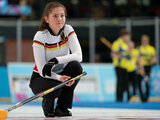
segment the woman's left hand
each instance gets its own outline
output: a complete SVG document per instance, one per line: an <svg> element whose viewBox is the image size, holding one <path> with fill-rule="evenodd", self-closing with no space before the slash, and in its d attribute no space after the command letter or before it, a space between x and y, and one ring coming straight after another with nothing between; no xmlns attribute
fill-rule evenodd
<svg viewBox="0 0 160 120"><path fill-rule="evenodd" d="M68 83L68 84L65 85L69 87L71 86L75 83L74 79L73 81Z"/></svg>
<svg viewBox="0 0 160 120"><path fill-rule="evenodd" d="M71 77L70 76L62 75L60 78L61 81L64 82L70 79ZM69 82L68 84L65 85L69 87L73 85L75 81L71 81L73 82Z"/></svg>

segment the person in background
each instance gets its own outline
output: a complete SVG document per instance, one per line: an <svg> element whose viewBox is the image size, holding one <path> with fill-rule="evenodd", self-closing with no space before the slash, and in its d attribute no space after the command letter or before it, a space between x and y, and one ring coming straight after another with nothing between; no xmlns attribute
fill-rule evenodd
<svg viewBox="0 0 160 120"><path fill-rule="evenodd" d="M140 62L138 49L135 48L135 45L133 41L129 41L128 44L128 53L126 58L127 60L126 65L127 63L127 69L126 67L127 71L127 80L128 84L127 82L128 96L128 101L135 101L137 99L136 94L136 85L137 87L136 82L136 75L137 75L136 71L138 66L137 66L139 63ZM132 91L129 89L132 88Z"/></svg>
<svg viewBox="0 0 160 120"><path fill-rule="evenodd" d="M101 63L102 62L101 59L101 55L97 53L95 55L95 62L97 63Z"/></svg>
<svg viewBox="0 0 160 120"><path fill-rule="evenodd" d="M129 33L126 29L122 29L120 32L120 34L119 38L115 41L113 43L111 49L112 50L111 54L113 62L113 64L115 68L117 78L116 89L116 101L118 102L122 102L123 100L123 94L126 90L127 91L126 85L127 83L127 79L126 62L126 58L125 58L127 55L128 51L128 47L127 42L130 40L131 36L130 31Z"/></svg>
<svg viewBox="0 0 160 120"><path fill-rule="evenodd" d="M149 79L152 66L156 63L156 52L154 47L150 45L150 39L148 35L142 35L141 38L141 44L138 48L139 53L141 61L141 63L143 67L142 66L139 70L139 72L137 80L140 93L141 97L141 101L143 102L147 102L149 97ZM143 81L141 80L145 80L145 86L146 88L145 93L142 89L142 83ZM147 79L145 78L148 77Z"/></svg>

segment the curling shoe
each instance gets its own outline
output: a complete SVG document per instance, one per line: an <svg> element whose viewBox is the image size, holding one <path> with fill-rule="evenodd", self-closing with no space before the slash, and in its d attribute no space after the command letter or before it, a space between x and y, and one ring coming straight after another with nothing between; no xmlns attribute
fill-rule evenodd
<svg viewBox="0 0 160 120"><path fill-rule="evenodd" d="M48 117L55 117L54 108L54 103L51 102L46 99L43 99L42 104L43 111L45 116ZM52 104L51 105L51 103L52 103Z"/></svg>
<svg viewBox="0 0 160 120"><path fill-rule="evenodd" d="M66 108L62 108L58 106L57 106L55 110L55 116L60 117L66 117L69 116L67 117L72 116L72 113Z"/></svg>

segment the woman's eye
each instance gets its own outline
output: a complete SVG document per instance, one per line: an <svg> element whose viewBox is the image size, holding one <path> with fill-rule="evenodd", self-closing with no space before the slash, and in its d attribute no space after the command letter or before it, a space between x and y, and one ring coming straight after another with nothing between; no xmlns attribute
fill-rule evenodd
<svg viewBox="0 0 160 120"><path fill-rule="evenodd" d="M64 15L59 15L61 16L55 15L52 16L55 18L59 18L57 17L64 18L66 16Z"/></svg>
<svg viewBox="0 0 160 120"><path fill-rule="evenodd" d="M52 17L56 18L59 16L55 15Z"/></svg>
<svg viewBox="0 0 160 120"><path fill-rule="evenodd" d="M61 15L61 18L65 17L65 15Z"/></svg>

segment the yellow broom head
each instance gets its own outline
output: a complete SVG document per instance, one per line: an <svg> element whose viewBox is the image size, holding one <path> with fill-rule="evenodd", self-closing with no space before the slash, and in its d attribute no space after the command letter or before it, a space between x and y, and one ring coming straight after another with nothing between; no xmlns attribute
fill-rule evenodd
<svg viewBox="0 0 160 120"><path fill-rule="evenodd" d="M0 110L0 120L5 120L7 118L8 112L4 110Z"/></svg>

